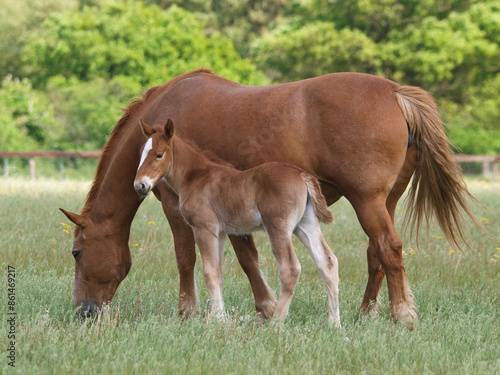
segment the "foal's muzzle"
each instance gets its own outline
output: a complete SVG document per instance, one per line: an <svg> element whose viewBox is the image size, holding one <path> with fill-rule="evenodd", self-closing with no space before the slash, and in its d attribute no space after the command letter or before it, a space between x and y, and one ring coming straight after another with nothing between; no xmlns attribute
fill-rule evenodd
<svg viewBox="0 0 500 375"><path fill-rule="evenodd" d="M152 188L151 182L143 180L140 182L135 181L134 184L134 188L137 193L141 196L147 196L150 192Z"/></svg>

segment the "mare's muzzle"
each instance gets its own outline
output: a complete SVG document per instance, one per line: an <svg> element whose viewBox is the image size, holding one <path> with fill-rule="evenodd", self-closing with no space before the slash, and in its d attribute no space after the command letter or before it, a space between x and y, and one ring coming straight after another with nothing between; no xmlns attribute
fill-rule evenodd
<svg viewBox="0 0 500 375"><path fill-rule="evenodd" d="M77 308L76 314L78 315L82 318L89 318L94 316L100 311L99 307L97 303L93 301L83 301Z"/></svg>

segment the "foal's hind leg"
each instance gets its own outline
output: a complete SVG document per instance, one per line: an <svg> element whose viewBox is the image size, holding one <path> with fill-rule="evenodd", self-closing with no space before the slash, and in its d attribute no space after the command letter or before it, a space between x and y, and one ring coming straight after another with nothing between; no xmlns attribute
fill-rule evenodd
<svg viewBox="0 0 500 375"><path fill-rule="evenodd" d="M338 297L339 287L338 263L337 259L326 242L321 232L320 225L312 207L307 205L306 212L294 232L306 247L315 262L327 288L329 309L328 315L329 321L338 328L341 328Z"/></svg>
<svg viewBox="0 0 500 375"><path fill-rule="evenodd" d="M274 315L275 317L280 319L282 322L286 319L291 301L297 281L300 275L301 269L300 263L295 253L290 233L276 225L263 223L270 240L273 253L278 263L280 283L280 292Z"/></svg>

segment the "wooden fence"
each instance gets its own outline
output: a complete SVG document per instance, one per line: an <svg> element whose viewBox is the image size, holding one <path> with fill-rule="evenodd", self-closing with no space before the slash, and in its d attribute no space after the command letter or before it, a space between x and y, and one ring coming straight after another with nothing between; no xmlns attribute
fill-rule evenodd
<svg viewBox="0 0 500 375"><path fill-rule="evenodd" d="M98 158L102 151L84 151L80 152L64 151L38 151L26 152L22 151L16 152L12 152L0 151L0 156L3 160L4 172L4 177L9 178L9 165L8 160L11 158L22 158L29 159L30 171L30 179L34 181L36 174L36 158L56 159L75 158ZM499 166L500 164L500 156L471 155L455 154L455 160L460 163L482 163L482 170L483 176L492 176L493 182L499 182L500 178ZM61 177L63 165L62 159L59 164Z"/></svg>
<svg viewBox="0 0 500 375"><path fill-rule="evenodd" d="M63 174L63 164L62 159L69 158L99 158L101 151L83 151L79 152L65 151L32 151L30 152L26 151L10 152L0 151L0 158L3 158L4 178L9 178L9 164L8 160L11 158L22 158L29 159L30 173L30 179L34 181L36 174L36 158L55 159L60 159L59 166L60 177L62 178Z"/></svg>

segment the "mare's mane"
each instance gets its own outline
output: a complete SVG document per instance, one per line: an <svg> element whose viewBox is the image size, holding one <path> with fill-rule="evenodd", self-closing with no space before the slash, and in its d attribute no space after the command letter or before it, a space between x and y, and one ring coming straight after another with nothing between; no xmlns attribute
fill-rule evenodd
<svg viewBox="0 0 500 375"><path fill-rule="evenodd" d="M100 158L98 164L91 188L87 196L86 201L81 213L83 215L91 210L96 199L102 183L120 140L129 124L129 120L148 99L158 90L166 90L185 78L201 73L206 73L213 74L213 72L204 68L200 68L183 74L176 77L162 85L152 87L145 92L141 98L134 99L127 108L123 109L123 114L113 129L107 142L104 147Z"/></svg>
<svg viewBox="0 0 500 375"><path fill-rule="evenodd" d="M207 150L202 149L195 143L191 140L186 139L179 137L177 138L179 138L189 146L195 150L197 152L201 154L205 157L210 161L216 164L221 165L232 168L232 169L236 169L234 165L218 156L213 152L211 150L205 149Z"/></svg>

